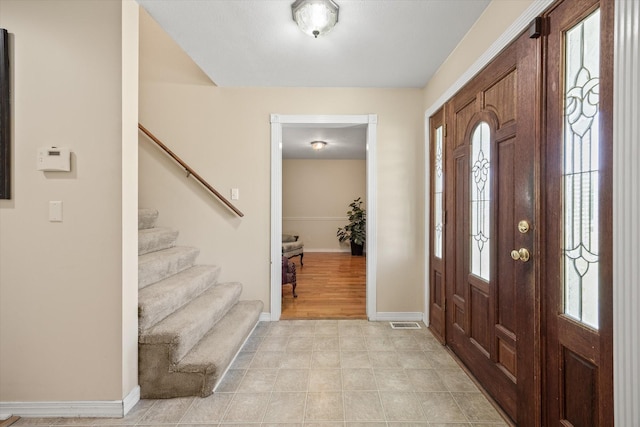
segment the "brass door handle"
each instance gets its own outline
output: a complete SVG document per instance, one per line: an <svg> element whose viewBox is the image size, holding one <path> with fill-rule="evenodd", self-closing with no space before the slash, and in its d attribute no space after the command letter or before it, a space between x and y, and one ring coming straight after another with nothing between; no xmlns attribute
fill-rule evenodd
<svg viewBox="0 0 640 427"><path fill-rule="evenodd" d="M527 262L530 258L530 254L529 251L525 248L520 248L519 250L515 250L515 249L511 251L511 256L513 260L519 260L523 262Z"/></svg>

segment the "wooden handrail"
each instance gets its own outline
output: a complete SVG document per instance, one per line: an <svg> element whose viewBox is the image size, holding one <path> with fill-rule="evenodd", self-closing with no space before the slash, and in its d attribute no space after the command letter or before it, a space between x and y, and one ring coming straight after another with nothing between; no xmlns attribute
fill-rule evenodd
<svg viewBox="0 0 640 427"><path fill-rule="evenodd" d="M240 217L245 215L208 183L188 165L174 153L163 143L141 124L139 122L138 128L178 163L183 167L188 174L187 177L192 176L201 184L206 188L230 209Z"/></svg>

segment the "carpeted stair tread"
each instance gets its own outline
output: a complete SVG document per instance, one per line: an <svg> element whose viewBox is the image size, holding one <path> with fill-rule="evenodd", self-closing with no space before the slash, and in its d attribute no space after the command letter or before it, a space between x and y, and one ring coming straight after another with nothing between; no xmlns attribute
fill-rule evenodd
<svg viewBox="0 0 640 427"><path fill-rule="evenodd" d="M170 351L170 344L139 344L139 382L141 386L141 398L146 399L160 399L187 396L195 396L206 397L213 393L214 388L245 341L257 323L263 307L262 301L241 301L235 305L195 347L187 354L179 364L170 364L167 355Z"/></svg>
<svg viewBox="0 0 640 427"><path fill-rule="evenodd" d="M171 248L142 255L138 257L138 287L141 289L148 285L168 277L193 266L199 253L199 249L190 247L176 246Z"/></svg>
<svg viewBox="0 0 640 427"><path fill-rule="evenodd" d="M138 230L154 228L158 217L158 211L154 209L144 209L140 208L142 209L138 209Z"/></svg>
<svg viewBox="0 0 640 427"><path fill-rule="evenodd" d="M202 337L206 335L213 326L238 302L242 289L242 284L233 282L217 284L146 331L139 335L139 343L150 344L172 344L170 363L176 363L182 359Z"/></svg>
<svg viewBox="0 0 640 427"><path fill-rule="evenodd" d="M142 255L153 252L176 246L175 245L178 234L178 231L167 227L155 227L153 228L139 230L138 235L138 255Z"/></svg>
<svg viewBox="0 0 640 427"><path fill-rule="evenodd" d="M138 378L141 398L173 398L187 396L197 396L206 397L210 394L257 323L263 308L262 301L238 301L243 288L240 283L218 283L221 267L194 265L200 249L176 245L178 231L164 227L156 227L159 212L154 209L139 209L138 303L139 325L138 358Z"/></svg>
<svg viewBox="0 0 640 427"><path fill-rule="evenodd" d="M178 364L176 369L182 372L214 372L216 377L212 382L212 391L219 378L225 371L258 321L263 308L263 301L239 301L224 318L219 321L208 334L203 337L197 344Z"/></svg>
<svg viewBox="0 0 640 427"><path fill-rule="evenodd" d="M221 270L220 266L198 265L182 271L177 274L141 289L138 295L138 311L139 323L138 328L141 333L154 325L207 290L216 283Z"/></svg>

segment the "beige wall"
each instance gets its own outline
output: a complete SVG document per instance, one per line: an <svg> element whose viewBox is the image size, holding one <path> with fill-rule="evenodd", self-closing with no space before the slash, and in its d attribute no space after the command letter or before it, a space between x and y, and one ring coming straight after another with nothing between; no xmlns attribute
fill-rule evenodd
<svg viewBox="0 0 640 427"><path fill-rule="evenodd" d="M349 209L349 204L359 196L363 202L362 207L366 210L366 160L324 160L302 159L287 159L282 161L282 199L283 233L299 235L305 244L305 251L349 251L349 247L338 242L336 235L337 229L347 224L346 213Z"/></svg>
<svg viewBox="0 0 640 427"><path fill-rule="evenodd" d="M480 17L443 64L425 86L424 93L424 105L425 109L433 106L434 102L456 82L491 46L505 31L535 0L493 0L488 6Z"/></svg>
<svg viewBox="0 0 640 427"><path fill-rule="evenodd" d="M140 206L157 208L160 212L159 223L180 228L179 243L201 248L199 262L221 264L221 279L239 281L244 284L243 299L261 299L268 311L270 290L270 114L378 114L378 164L374 167L378 182L378 221L377 310L384 312L414 312L423 310L423 214L422 91L415 89L299 88L220 88L203 83L202 74L186 66L176 66L177 56L171 55L171 65L161 56L153 57L153 65L141 53L140 121L171 147L222 193L228 195L231 188L240 188L240 198L236 204L246 215L241 219L235 218L194 183L186 180L183 172L169 161L144 139L140 139ZM150 44L167 44L170 52L172 42L163 36L149 37L145 27L153 23L141 21L141 51L148 49ZM186 75L159 72L156 67L180 68ZM184 54L182 61L191 62Z"/></svg>
<svg viewBox="0 0 640 427"><path fill-rule="evenodd" d="M136 73L131 55L123 59L122 44L129 44L131 51L136 49L135 38L123 41L122 14L137 13L137 9L118 1L0 0L0 26L9 30L13 77L12 94L13 120L12 162L13 199L0 201L0 402L33 401L119 401L137 384L136 347L132 332L136 327L136 297L122 285L137 282L131 267L137 261L129 257L124 268L125 249L135 246L135 235L123 240L122 228L136 216L130 193L135 191L135 182L123 182L123 176L135 177L137 164L123 161L123 120L135 122L136 111L123 109L123 70ZM71 173L36 171L37 148L50 145L69 147L73 153ZM63 201L63 223L48 222L48 202L52 200ZM129 132L127 155L136 151ZM135 98L135 82L129 81L128 87L134 91L127 101ZM128 28L129 37L135 37L135 29ZM133 188L126 196L123 188Z"/></svg>

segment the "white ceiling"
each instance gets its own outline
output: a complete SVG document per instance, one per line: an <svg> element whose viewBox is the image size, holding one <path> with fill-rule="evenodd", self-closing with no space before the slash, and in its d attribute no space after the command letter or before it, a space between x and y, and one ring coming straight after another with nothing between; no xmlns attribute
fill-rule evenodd
<svg viewBox="0 0 640 427"><path fill-rule="evenodd" d="M282 129L282 145L283 159L366 159L366 125L321 125L316 124L312 125L288 125ZM312 149L310 143L317 140L325 141L327 145L321 150L317 151Z"/></svg>
<svg viewBox="0 0 640 427"><path fill-rule="evenodd" d="M401 87L422 88L466 33L491 0L336 0L340 7L339 22L331 32L316 39L301 32L292 19L291 6L292 0L137 0L148 12L219 87L269 86L284 87Z"/></svg>
<svg viewBox="0 0 640 427"><path fill-rule="evenodd" d="M331 32L316 39L301 32L291 17L291 0L136 0L149 14L183 49L216 85L223 87L357 87L422 88L448 56L488 5L491 0L334 0L340 5L339 22ZM324 126L311 125L283 128L283 158L365 158L365 127ZM317 153L310 149L309 142L316 139L328 141L327 148Z"/></svg>

